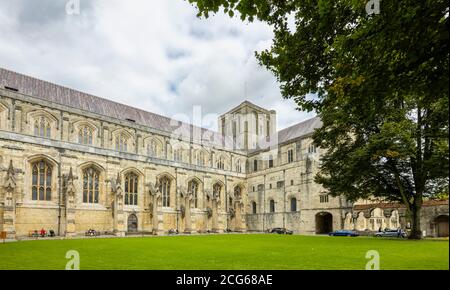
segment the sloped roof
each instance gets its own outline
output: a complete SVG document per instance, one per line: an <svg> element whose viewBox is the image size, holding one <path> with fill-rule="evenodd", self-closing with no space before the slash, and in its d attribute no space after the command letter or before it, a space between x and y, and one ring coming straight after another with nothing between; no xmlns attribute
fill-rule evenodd
<svg viewBox="0 0 450 290"><path fill-rule="evenodd" d="M320 128L323 124L320 118L320 117L317 116L299 123L279 131L278 134L278 142L281 143L300 137L307 134L313 133L315 129Z"/></svg>
<svg viewBox="0 0 450 290"><path fill-rule="evenodd" d="M125 121L134 120L134 123L166 132L171 133L176 131L180 135L185 138L189 138L193 129L201 131L202 140L214 145L220 147L222 143L222 136L218 132L199 127L186 123L177 121L170 118L96 96L21 74L0 67L0 86L17 89L19 93L62 105ZM278 134L278 142L281 143L294 139L303 135L311 133L322 125L320 118L316 117L279 131ZM250 104L256 106L248 101L244 101ZM197 137L195 141L200 141Z"/></svg>
<svg viewBox="0 0 450 290"><path fill-rule="evenodd" d="M191 130L195 128L202 131L202 136L211 136L214 140L216 145L221 144L221 135L217 132L206 129L197 127L187 123L179 122L170 118L146 111L116 102L106 99L41 80L1 68L0 69L0 85L3 87L10 87L16 89L23 94L48 101L98 114L116 119L127 121L127 119L134 120L136 124L142 125L170 133L175 131L184 137L189 138Z"/></svg>

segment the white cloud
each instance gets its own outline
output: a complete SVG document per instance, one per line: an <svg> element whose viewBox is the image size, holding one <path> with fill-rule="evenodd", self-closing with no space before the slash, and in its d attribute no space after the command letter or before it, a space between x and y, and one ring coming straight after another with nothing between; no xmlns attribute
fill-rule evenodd
<svg viewBox="0 0 450 290"><path fill-rule="evenodd" d="M203 114L220 114L247 99L265 108L277 110L279 129L291 125L313 115L295 111L295 102L283 100L274 76L264 68L258 65L253 51L269 48L273 34L271 28L262 23L243 23L238 19L231 19L221 14L205 19L198 19L194 7L181 0L161 0L157 1L81 0L81 15L66 15L65 10L65 1L0 0L0 66L157 113L169 116L182 113L191 115L193 105L201 105ZM217 129L215 122L211 128Z"/></svg>

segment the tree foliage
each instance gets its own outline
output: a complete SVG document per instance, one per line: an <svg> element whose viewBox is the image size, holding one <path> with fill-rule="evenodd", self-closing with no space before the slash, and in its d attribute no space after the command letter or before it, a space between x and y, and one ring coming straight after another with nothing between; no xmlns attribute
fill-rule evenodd
<svg viewBox="0 0 450 290"><path fill-rule="evenodd" d="M368 14L366 10L367 0L301 0L297 1L273 0L187 0L197 6L200 16L207 17L222 10L232 17L238 15L244 21L260 20L272 26L274 31L274 40L270 49L257 53L260 63L274 73L280 84L283 97L295 100L301 110L314 110L322 117L323 125L314 135L314 141L326 151L322 158L321 171L315 178L333 195L345 195L350 201L374 196L404 203L408 210L412 221L412 238L419 238L421 234L419 216L423 198L448 191L448 164L449 160L448 139L449 64L448 41L448 2L441 0L380 0L380 14Z"/></svg>

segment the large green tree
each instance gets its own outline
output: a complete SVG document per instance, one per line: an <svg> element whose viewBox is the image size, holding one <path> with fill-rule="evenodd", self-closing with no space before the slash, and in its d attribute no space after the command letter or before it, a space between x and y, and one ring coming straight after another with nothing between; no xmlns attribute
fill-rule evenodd
<svg viewBox="0 0 450 290"><path fill-rule="evenodd" d="M274 73L280 84L283 97L295 100L300 110L315 110L322 118L323 126L315 132L314 140L324 151L321 166L321 173L315 177L332 195L343 195L353 201L361 198L378 197L403 203L408 211L412 227L410 238L416 239L421 237L420 213L423 199L448 190L449 159L448 128L449 75L448 28L448 2L443 0L380 0L322 0L187 0L198 8L199 16L207 17L212 13L222 12L239 17L244 21L261 21L273 26L274 38L271 48L256 54L261 64ZM365 9L379 2L379 11Z"/></svg>

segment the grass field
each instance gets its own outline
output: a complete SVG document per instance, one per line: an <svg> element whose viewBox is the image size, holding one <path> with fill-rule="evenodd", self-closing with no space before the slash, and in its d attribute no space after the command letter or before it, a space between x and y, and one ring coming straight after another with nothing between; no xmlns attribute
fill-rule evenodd
<svg viewBox="0 0 450 290"><path fill-rule="evenodd" d="M449 269L449 240L431 240L415 241L382 239L363 237L352 238L348 237L263 235L232 235L150 237L146 238L125 238L27 241L0 244L0 269L64 269L68 260L65 257L67 250L77 250L80 255L80 266L81 270L94 269L177 269L181 270L192 269L364 269L368 260L365 257L367 250L377 250L380 255L380 269Z"/></svg>

